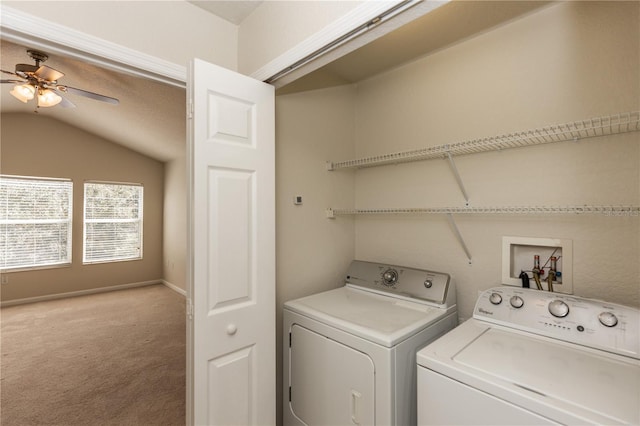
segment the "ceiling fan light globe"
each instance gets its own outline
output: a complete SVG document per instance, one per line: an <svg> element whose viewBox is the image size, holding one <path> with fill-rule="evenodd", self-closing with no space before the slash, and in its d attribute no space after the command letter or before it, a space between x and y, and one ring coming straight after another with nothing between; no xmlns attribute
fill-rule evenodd
<svg viewBox="0 0 640 426"><path fill-rule="evenodd" d="M35 89L32 85L28 84L23 84L21 85L17 85L9 92L12 96L24 103L34 98Z"/></svg>
<svg viewBox="0 0 640 426"><path fill-rule="evenodd" d="M50 89L46 89L41 91L38 95L38 107L51 107L56 105L62 101L62 98Z"/></svg>

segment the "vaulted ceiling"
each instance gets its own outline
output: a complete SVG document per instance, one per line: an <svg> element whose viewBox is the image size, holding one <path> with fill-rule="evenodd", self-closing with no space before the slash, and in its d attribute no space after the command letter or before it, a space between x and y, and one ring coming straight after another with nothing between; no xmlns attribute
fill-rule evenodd
<svg viewBox="0 0 640 426"><path fill-rule="evenodd" d="M0 105L2 113L14 113L37 114L53 118L120 144L160 161L165 161L184 155L186 135L185 105L186 97L184 89L142 78L106 70L102 68L62 56L50 54L48 60L42 64L66 74L57 81L61 84L120 99L120 105L115 105L72 94L67 94L63 96L77 106L73 108L63 108L59 105L47 108L37 108L35 99L24 104L9 94L14 84L2 84L0 88ZM13 72L16 64L35 64L27 53L28 47L0 41L0 66L2 70ZM3 74L2 79L11 79L15 76Z"/></svg>

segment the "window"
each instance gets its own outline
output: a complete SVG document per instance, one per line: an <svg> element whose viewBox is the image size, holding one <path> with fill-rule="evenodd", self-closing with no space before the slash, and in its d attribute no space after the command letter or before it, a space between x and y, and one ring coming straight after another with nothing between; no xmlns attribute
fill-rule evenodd
<svg viewBox="0 0 640 426"><path fill-rule="evenodd" d="M73 183L69 180L1 175L0 183L0 270L20 269L61 265L71 264L72 224L72 199Z"/></svg>
<svg viewBox="0 0 640 426"><path fill-rule="evenodd" d="M92 263L142 259L143 200L143 186L136 184L84 183L84 240L83 263Z"/></svg>

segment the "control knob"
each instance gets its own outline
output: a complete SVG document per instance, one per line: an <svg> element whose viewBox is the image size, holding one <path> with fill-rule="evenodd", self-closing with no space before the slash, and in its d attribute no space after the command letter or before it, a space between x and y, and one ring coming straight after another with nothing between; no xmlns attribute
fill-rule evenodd
<svg viewBox="0 0 640 426"><path fill-rule="evenodd" d="M396 270L391 268L385 271L382 275L383 284L388 287L391 287L397 282L398 278L398 274Z"/></svg>
<svg viewBox="0 0 640 426"><path fill-rule="evenodd" d="M618 324L618 320L616 316L611 312L606 311L601 313L600 313L598 317L600 323L607 327L613 327L617 325Z"/></svg>
<svg viewBox="0 0 640 426"><path fill-rule="evenodd" d="M494 293L491 294L489 298L490 302L495 305L499 305L502 301L502 296L499 294L494 292Z"/></svg>
<svg viewBox="0 0 640 426"><path fill-rule="evenodd" d="M561 300L556 299L551 302L548 307L549 312L554 316L560 318L566 317L569 312L569 307L566 303Z"/></svg>
<svg viewBox="0 0 640 426"><path fill-rule="evenodd" d="M524 304L524 300L519 296L515 295L510 298L510 302L511 306L518 309L522 307Z"/></svg>

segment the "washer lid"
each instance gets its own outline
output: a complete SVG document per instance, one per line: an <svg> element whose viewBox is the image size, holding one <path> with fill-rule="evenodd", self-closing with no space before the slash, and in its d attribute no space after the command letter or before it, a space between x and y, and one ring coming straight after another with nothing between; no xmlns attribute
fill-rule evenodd
<svg viewBox="0 0 640 426"><path fill-rule="evenodd" d="M443 309L392 297L382 295L345 286L337 289L286 302L284 308L296 312L360 337L387 347L392 347L430 325L448 313L455 311L455 307L447 309Z"/></svg>
<svg viewBox="0 0 640 426"><path fill-rule="evenodd" d="M640 424L640 411L637 406L640 399L640 363L633 359L518 331L514 331L496 326L480 326L476 320L469 320L447 335L420 351L417 358L419 364L466 384L562 423L617 423Z"/></svg>

